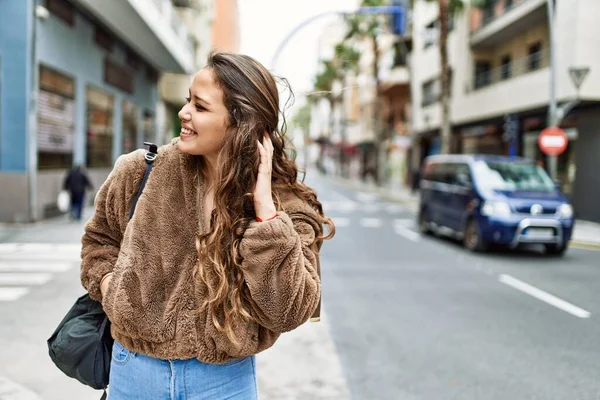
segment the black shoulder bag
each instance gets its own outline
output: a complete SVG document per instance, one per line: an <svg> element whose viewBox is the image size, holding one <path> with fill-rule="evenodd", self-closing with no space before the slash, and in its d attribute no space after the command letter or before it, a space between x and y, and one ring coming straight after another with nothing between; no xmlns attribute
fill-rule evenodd
<svg viewBox="0 0 600 400"><path fill-rule="evenodd" d="M105 390L100 400L105 400L107 396L106 389L108 385L113 341L110 331L110 322L103 310L101 303L90 298L88 293L78 299L63 319L47 342L50 357L56 366L67 375L94 389ZM130 209L129 220L133 215L137 202L145 186L157 154L157 145L145 142L150 147L145 156L146 164L146 172Z"/></svg>

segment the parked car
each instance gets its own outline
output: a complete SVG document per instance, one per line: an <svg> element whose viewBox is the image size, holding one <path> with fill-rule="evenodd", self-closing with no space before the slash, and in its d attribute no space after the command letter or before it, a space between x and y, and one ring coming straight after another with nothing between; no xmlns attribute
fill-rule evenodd
<svg viewBox="0 0 600 400"><path fill-rule="evenodd" d="M547 254L562 255L567 249L574 225L574 212L566 197L545 171L531 160L501 156L475 155L439 155L426 158L423 167L421 185L421 199L418 217L419 228L422 233L434 232L455 237L462 240L465 247L473 251L485 251L491 243L513 248L526 243L545 244Z"/></svg>

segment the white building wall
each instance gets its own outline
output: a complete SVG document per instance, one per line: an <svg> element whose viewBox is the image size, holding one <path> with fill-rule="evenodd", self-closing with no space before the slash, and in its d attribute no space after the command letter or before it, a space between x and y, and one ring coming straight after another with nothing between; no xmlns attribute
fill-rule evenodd
<svg viewBox="0 0 600 400"><path fill-rule="evenodd" d="M473 51L470 42L469 9L457 18L455 29L450 35L448 43L449 62L453 72L451 107L451 116L453 123L465 123L513 112L547 106L550 95L550 77L549 68L544 68L473 91L474 69ZM600 0L557 0L555 17L556 41L556 89L559 102L569 101L577 95L568 71L570 67L590 67L590 71L580 90L580 98L588 100L600 100L600 93L597 89L600 85L600 51L589 51L600 48ZM425 49L426 26L437 18L437 4L421 1L416 1L413 16L414 31L413 52L410 60L412 77L411 88L413 103L414 128L416 132L424 132L438 128L440 123L440 102L428 106L422 107L423 94L422 89L424 83L440 75L437 33L434 45Z"/></svg>

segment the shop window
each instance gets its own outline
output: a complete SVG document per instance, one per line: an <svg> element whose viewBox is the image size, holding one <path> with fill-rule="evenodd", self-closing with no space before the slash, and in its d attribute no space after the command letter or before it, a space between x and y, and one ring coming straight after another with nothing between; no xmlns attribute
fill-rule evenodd
<svg viewBox="0 0 600 400"><path fill-rule="evenodd" d="M511 73L512 65L511 55L506 55L502 57L501 64L501 79L504 80L508 79L511 77Z"/></svg>
<svg viewBox="0 0 600 400"><path fill-rule="evenodd" d="M75 10L73 6L69 2L65 0L45 0L44 6L55 16L70 26L73 26L75 23Z"/></svg>
<svg viewBox="0 0 600 400"><path fill-rule="evenodd" d="M143 116L143 135L144 141L155 142L156 140L156 131L154 121L154 116L152 112L148 110L145 110Z"/></svg>
<svg viewBox="0 0 600 400"><path fill-rule="evenodd" d="M528 64L528 69L531 71L539 69L541 67L542 55L542 46L541 42L537 42L529 47Z"/></svg>
<svg viewBox="0 0 600 400"><path fill-rule="evenodd" d="M40 66L39 92L37 98L37 113L38 131L37 136L38 158L38 170L71 168L73 157L73 148L75 129L75 111L74 80L60 73L46 67Z"/></svg>
<svg viewBox="0 0 600 400"><path fill-rule="evenodd" d="M110 168L112 165L113 131L113 119L114 101L113 96L98 89L92 87L88 87L86 96L87 110L87 168Z"/></svg>
<svg viewBox="0 0 600 400"><path fill-rule="evenodd" d="M126 100L122 104L122 119L123 141L123 153L129 153L137 148L137 132L138 128L137 117L137 108L134 103Z"/></svg>

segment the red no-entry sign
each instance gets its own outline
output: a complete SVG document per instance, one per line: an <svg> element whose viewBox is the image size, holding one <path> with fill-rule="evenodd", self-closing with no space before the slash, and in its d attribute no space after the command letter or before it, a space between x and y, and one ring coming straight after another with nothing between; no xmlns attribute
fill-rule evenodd
<svg viewBox="0 0 600 400"><path fill-rule="evenodd" d="M568 137L565 132L561 129L557 127L548 127L541 132L538 138L538 145L543 153L549 156L556 156L562 154L566 149L568 145Z"/></svg>

